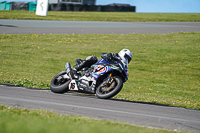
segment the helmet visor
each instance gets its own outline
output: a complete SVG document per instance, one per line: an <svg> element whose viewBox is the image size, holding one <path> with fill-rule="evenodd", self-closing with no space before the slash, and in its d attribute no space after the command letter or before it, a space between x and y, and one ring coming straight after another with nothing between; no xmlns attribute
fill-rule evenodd
<svg viewBox="0 0 200 133"><path fill-rule="evenodd" d="M133 59L128 55L126 54L123 56L127 59L128 63Z"/></svg>

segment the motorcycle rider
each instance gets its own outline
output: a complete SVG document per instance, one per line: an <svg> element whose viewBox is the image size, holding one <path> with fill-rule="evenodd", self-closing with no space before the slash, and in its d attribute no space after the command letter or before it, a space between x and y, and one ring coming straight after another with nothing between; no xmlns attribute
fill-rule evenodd
<svg viewBox="0 0 200 133"><path fill-rule="evenodd" d="M124 66L125 70L127 73L128 75L128 71L127 70L129 62L132 60L132 52L130 50L126 49L122 49L119 53L102 53L101 56L103 59L109 62L113 62L114 63L118 61ZM75 71L79 71L84 68L89 67L94 64L98 61L96 56L92 55L93 56L88 56L85 60L77 59L76 61L76 65L74 69Z"/></svg>

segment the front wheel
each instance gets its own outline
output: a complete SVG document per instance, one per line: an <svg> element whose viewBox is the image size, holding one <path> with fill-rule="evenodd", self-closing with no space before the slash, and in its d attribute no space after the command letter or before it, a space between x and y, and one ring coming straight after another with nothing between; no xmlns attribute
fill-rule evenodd
<svg viewBox="0 0 200 133"><path fill-rule="evenodd" d="M55 76L53 78L51 81L50 86L50 90L55 93L64 93L68 91L68 87L71 80L69 79L63 78L63 75L67 74L66 73L66 71L63 71L59 73Z"/></svg>
<svg viewBox="0 0 200 133"><path fill-rule="evenodd" d="M107 80L105 80L98 86L96 90L96 94L98 98L107 99L108 99L113 97L120 92L123 86L123 82L121 78L117 76L113 76L115 77L111 77L111 81L109 84Z"/></svg>

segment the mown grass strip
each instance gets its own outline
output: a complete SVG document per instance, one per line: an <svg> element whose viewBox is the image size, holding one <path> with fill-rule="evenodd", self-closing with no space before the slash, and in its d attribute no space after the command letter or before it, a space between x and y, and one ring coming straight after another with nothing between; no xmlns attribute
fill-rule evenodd
<svg viewBox="0 0 200 133"><path fill-rule="evenodd" d="M144 13L124 12L75 12L55 11L49 11L47 16L43 17L44 16L37 16L35 15L35 11L18 11L13 10L9 11L0 11L0 19L16 19L35 20L51 20L70 21L115 21L134 22L138 22L136 21L145 22L200 22L200 13Z"/></svg>
<svg viewBox="0 0 200 133"><path fill-rule="evenodd" d="M49 84L53 76L64 69L65 62L70 62L72 66L75 65L75 60L78 58L84 59L90 55L96 55L100 59L101 52L119 52L121 49L126 48L130 49L133 53L133 59L128 68L129 72L129 80L124 85L122 91L114 98L140 102L148 102L158 104L176 106L196 109L200 109L200 81L200 67L199 63L200 59L200 33L182 33L160 34L136 34L118 35L114 34L108 35L100 34L74 34L70 35L66 34L60 35L46 34L40 35L33 34L13 35L0 35L0 83L11 83L20 86L26 86L38 88L45 88L49 89Z"/></svg>
<svg viewBox="0 0 200 133"><path fill-rule="evenodd" d="M79 132L84 133L113 133L111 132L120 133L133 133L131 132L138 133L146 133L144 132L153 133L173 133L173 131L163 130L159 129L147 128L134 126L122 123L103 120L98 120L75 116L62 115L54 113L49 111L43 110L33 110L21 109L16 106L14 107L7 107L3 105L0 105L0 132L3 133L33 133L37 132L46 133L53 133L57 132L62 133L75 133Z"/></svg>

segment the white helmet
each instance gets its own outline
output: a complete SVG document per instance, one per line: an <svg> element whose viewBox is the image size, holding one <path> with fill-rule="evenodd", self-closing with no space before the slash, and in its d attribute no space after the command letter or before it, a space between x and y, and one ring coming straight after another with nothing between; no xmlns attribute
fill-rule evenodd
<svg viewBox="0 0 200 133"><path fill-rule="evenodd" d="M124 63L125 62L127 65L132 59L132 52L130 50L126 49L123 49L118 53Z"/></svg>

